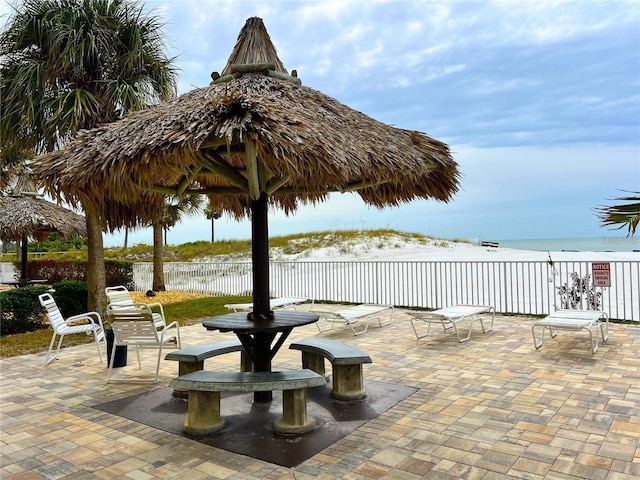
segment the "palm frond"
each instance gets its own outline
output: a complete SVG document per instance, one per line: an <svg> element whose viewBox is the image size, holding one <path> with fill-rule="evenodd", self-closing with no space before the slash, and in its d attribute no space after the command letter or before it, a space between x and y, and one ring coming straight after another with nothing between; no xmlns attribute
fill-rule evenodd
<svg viewBox="0 0 640 480"><path fill-rule="evenodd" d="M593 210L600 220L600 225L604 227L615 226L618 231L626 226L628 230L627 236L632 236L635 234L637 227L640 222L640 192L627 192L633 195L617 197L609 200L619 202L632 202L630 203L596 207Z"/></svg>

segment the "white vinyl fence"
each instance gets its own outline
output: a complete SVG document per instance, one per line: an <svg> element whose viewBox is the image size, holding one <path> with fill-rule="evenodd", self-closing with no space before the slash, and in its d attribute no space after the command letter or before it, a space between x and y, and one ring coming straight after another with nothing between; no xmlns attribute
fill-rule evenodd
<svg viewBox="0 0 640 480"><path fill-rule="evenodd" d="M13 263L5 262L0 262L0 283L8 281L12 281L16 279L15 278L16 272Z"/></svg>
<svg viewBox="0 0 640 480"><path fill-rule="evenodd" d="M581 278L591 274L591 262L581 261L556 262L552 265L546 262L526 261L413 261L402 262L386 261L330 262L279 261L270 263L270 287L272 296L301 296L320 301L389 304L406 307L439 308L455 304L485 304L494 306L497 312L532 315L544 315L562 307L557 289L567 283L570 289L573 284L570 274L575 273ZM166 290L184 291L214 295L250 295L252 291L252 266L250 262L202 263L173 262L164 264ZM611 271L611 287L601 289L600 307L614 319L640 321L640 261L609 261ZM134 281L137 290L149 290L152 285L152 263L134 263Z"/></svg>

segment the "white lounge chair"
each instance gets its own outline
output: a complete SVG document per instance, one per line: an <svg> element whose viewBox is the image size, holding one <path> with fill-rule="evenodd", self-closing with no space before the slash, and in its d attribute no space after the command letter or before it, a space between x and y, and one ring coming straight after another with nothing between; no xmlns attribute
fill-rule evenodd
<svg viewBox="0 0 640 480"><path fill-rule="evenodd" d="M345 324L351 328L352 332L355 336L361 335L367 331L371 320L377 320L380 327L391 324L394 308L392 305L363 304L344 308L337 311L314 310L310 311L319 315L323 319L331 324L329 328L321 328L320 321L316 322L316 326L321 333L332 329L336 323ZM364 328L356 331L353 324L360 320L366 321ZM380 319L382 315L388 312L389 316L384 323Z"/></svg>
<svg viewBox="0 0 640 480"><path fill-rule="evenodd" d="M96 312L87 312L64 319L53 297L49 293L39 295L39 300L42 306L46 309L47 317L53 329L53 334L48 352L45 361L45 366L49 364L53 360L57 359L64 335L79 333L93 334L99 354L100 361L102 362L102 355L100 347L100 340L105 341L104 332L101 316ZM60 336L55 354L52 358L51 354L53 346L57 335Z"/></svg>
<svg viewBox="0 0 640 480"><path fill-rule="evenodd" d="M145 305L141 306L127 307L107 305L107 313L114 336L114 340L110 357L107 379L107 383L112 382L152 382L157 383L162 352L164 347L177 349L181 347L179 324L175 321L162 328L158 328L152 317L152 313L149 307ZM117 346L130 346L135 347L138 361L138 368L142 369L139 348L157 348L158 352L155 375L152 379L134 376L123 378L112 379L112 371Z"/></svg>
<svg viewBox="0 0 640 480"><path fill-rule="evenodd" d="M430 327L432 322L440 322L445 332L452 327L460 344L469 340L471 335L473 322L476 320L480 321L483 333L490 332L493 328L495 316L495 311L494 307L485 305L466 305L462 304L426 312L410 312L412 326L417 339L419 339L429 335ZM456 324L469 320L469 327L467 337L461 338ZM415 324L418 322L423 322L427 323L427 330L425 334L419 334ZM486 329L481 314L491 314L490 327Z"/></svg>
<svg viewBox="0 0 640 480"><path fill-rule="evenodd" d="M599 335L598 330L599 328L604 343L608 338L608 329L609 319L608 314L602 311L592 310L580 310L562 309L554 312L543 319L535 322L532 326L532 334L535 348L539 349L542 345L544 341L544 335L545 329L548 329L551 337L555 338L558 330L571 330L575 331L584 330L589 331L592 353L596 354L599 344ZM536 329L540 330L539 340L536 335Z"/></svg>
<svg viewBox="0 0 640 480"><path fill-rule="evenodd" d="M111 304L114 308L125 307L129 308L134 307L138 308L142 305L148 306L152 313L153 320L157 328L161 329L167 326L162 304L156 302L150 303L135 303L126 287L119 285L121 286L107 287L105 291L110 306Z"/></svg>
<svg viewBox="0 0 640 480"><path fill-rule="evenodd" d="M295 309L295 305L306 302L310 299L302 297L280 297L276 298L270 299L270 308L273 309L279 308L286 309L290 308ZM253 310L253 303L239 303L235 304L226 304L224 305L227 309L232 310L235 312L244 311L249 311Z"/></svg>

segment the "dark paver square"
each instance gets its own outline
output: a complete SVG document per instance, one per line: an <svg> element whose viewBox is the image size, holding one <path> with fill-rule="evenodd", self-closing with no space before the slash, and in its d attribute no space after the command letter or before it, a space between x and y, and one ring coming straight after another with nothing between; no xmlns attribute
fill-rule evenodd
<svg viewBox="0 0 640 480"><path fill-rule="evenodd" d="M415 392L415 388L373 381L366 381L367 398L351 402L343 402L330 399L331 385L308 389L308 413L317 419L317 428L303 435L288 436L276 434L272 428L272 422L282 414L282 392L274 392L272 402L263 404L253 402L253 394L238 394L222 393L221 398L221 414L227 420L223 429L210 435L195 437L183 432L182 426L187 410L187 401L173 396L171 388L158 388L149 392L99 404L94 408L222 449L287 467L295 467L381 414Z"/></svg>

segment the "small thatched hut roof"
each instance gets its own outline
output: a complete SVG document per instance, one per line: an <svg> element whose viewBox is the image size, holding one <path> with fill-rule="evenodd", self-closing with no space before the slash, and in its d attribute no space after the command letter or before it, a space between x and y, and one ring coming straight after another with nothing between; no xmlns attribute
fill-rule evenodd
<svg viewBox="0 0 640 480"><path fill-rule="evenodd" d="M53 203L34 193L22 193L0 198L0 240L7 242L16 240L26 237L33 237L40 241L45 240L51 233L56 232L64 238L73 238L86 235L85 221L84 217L68 209Z"/></svg>
<svg viewBox="0 0 640 480"><path fill-rule="evenodd" d="M193 90L171 101L132 114L117 122L81 132L62 149L35 159L34 170L46 183L50 192L70 200L82 202L85 209L96 209L105 217L122 219L126 213L123 206L135 203L135 209L128 210L141 218L150 218L157 209L156 196L198 191L209 195L213 208L241 217L250 214L251 200L266 192L271 205L292 213L300 203L320 201L330 192L356 191L366 203L379 207L394 205L420 198L447 201L458 191L460 174L447 145L420 132L389 126L353 109L318 91L302 85L297 77L288 75L260 19L250 18L242 30L228 63L210 86ZM114 199L104 202L105 190ZM141 202L141 190L150 198Z"/></svg>
<svg viewBox="0 0 640 480"><path fill-rule="evenodd" d="M259 64L264 64L273 63L275 72L288 73L280 59L268 33L261 19L256 17L253 17L248 19L240 32L236 43L225 67L222 72L222 75L232 74L234 71L234 65Z"/></svg>

